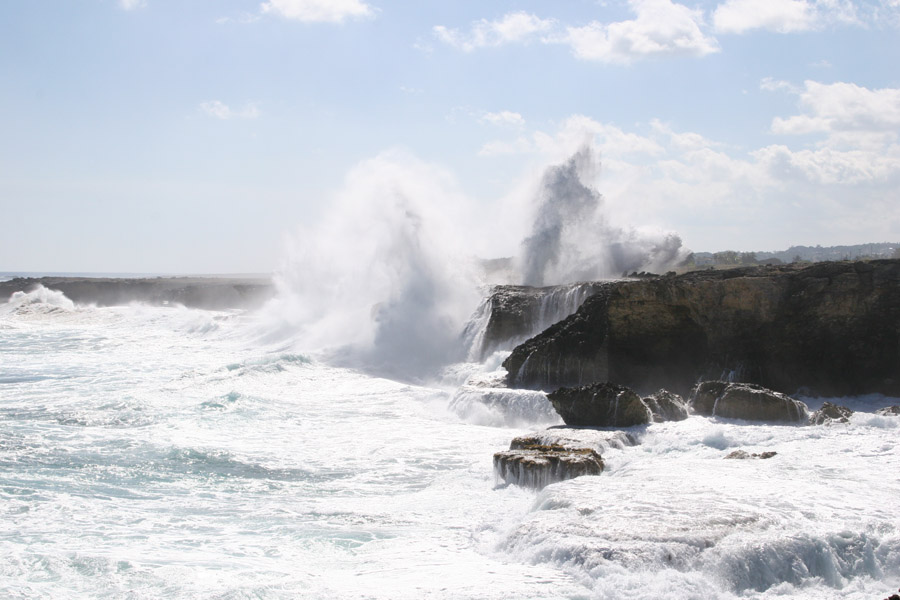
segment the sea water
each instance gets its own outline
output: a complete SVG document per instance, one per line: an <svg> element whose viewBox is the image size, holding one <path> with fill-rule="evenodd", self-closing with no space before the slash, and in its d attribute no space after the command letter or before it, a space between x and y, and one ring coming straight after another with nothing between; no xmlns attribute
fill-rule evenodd
<svg viewBox="0 0 900 600"><path fill-rule="evenodd" d="M900 481L899 418L874 415L875 409L898 401L878 396L839 399L857 410L847 425L779 426L698 417L629 429L639 445L604 449L605 473L549 485L540 492L498 483L492 471L492 453L506 449L514 436L561 423L532 392L504 392L495 387L497 357L483 365L457 365L440 383L412 385L330 365L262 335L257 314L140 306L101 308L75 305L59 293L43 290L0 304L0 589L7 598L674 598L883 598L900 587ZM724 460L735 449L778 452L772 459Z"/></svg>

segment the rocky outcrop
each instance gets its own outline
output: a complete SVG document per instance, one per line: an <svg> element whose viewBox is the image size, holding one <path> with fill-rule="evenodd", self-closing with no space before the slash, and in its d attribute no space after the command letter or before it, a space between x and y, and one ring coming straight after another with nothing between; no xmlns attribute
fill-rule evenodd
<svg viewBox="0 0 900 600"><path fill-rule="evenodd" d="M738 373L740 378L786 393L805 387L814 394L834 396L875 392L900 395L900 259L865 262L820 263L804 267L797 265L748 267L722 271L697 271L678 276L615 282L586 300L575 314L516 347L505 362L510 386L550 390L600 381L616 381L642 392L662 387L686 394L697 380L721 378L724 373Z"/></svg>
<svg viewBox="0 0 900 600"><path fill-rule="evenodd" d="M604 466L602 458L597 452L589 448L569 448L558 445L524 445L524 447L496 453L493 458L495 476L504 482L532 488L540 489L551 483L586 475L599 475L603 470Z"/></svg>
<svg viewBox="0 0 900 600"><path fill-rule="evenodd" d="M853 411L847 407L834 404L830 402L825 402L821 408L813 413L810 417L810 423L814 425L824 425L834 423L848 423Z"/></svg>
<svg viewBox="0 0 900 600"><path fill-rule="evenodd" d="M561 388L548 394L548 399L567 425L583 427L626 427L670 420L681 420L687 418L687 408L682 398L664 389L646 398L642 398L631 389L617 384L603 382L575 388Z"/></svg>
<svg viewBox="0 0 900 600"><path fill-rule="evenodd" d="M900 416L900 405L893 405L893 406L882 408L877 410L875 414L882 416Z"/></svg>
<svg viewBox="0 0 900 600"><path fill-rule="evenodd" d="M720 381L706 381L698 384L692 395L690 405L692 410L698 415L768 422L804 423L810 418L807 406L802 402L758 385L742 383L732 383Z"/></svg>
<svg viewBox="0 0 900 600"><path fill-rule="evenodd" d="M274 296L275 290L270 280L258 278L174 277L139 278L43 277L39 278L17 278L0 283L0 302L4 301L17 291L29 292L41 286L63 292L67 298L78 304L93 304L99 306L125 305L134 302L141 302L155 305L178 304L189 307L215 310L256 308Z"/></svg>
<svg viewBox="0 0 900 600"><path fill-rule="evenodd" d="M463 334L469 345L469 360L480 361L496 350L509 349L575 312L588 297L609 286L610 282L587 282L565 285L541 287L503 285L495 286L474 315Z"/></svg>

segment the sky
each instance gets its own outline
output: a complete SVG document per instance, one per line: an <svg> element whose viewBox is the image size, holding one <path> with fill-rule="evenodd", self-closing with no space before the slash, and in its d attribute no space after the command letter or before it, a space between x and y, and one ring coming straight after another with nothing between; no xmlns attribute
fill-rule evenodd
<svg viewBox="0 0 900 600"><path fill-rule="evenodd" d="M560 162L587 142L601 162L595 181L613 225L676 231L693 251L781 250L793 245L842 245L900 239L900 0L562 0L558 1L228 0L12 0L0 3L0 216L0 271L203 273L272 272L282 264L287 247L328 217L341 196L367 186L362 176L383 165L401 188L433 196L439 218L455 222L451 230L480 257L513 254L528 213L528 191L545 167ZM408 183L422 177L434 178L425 186Z"/></svg>

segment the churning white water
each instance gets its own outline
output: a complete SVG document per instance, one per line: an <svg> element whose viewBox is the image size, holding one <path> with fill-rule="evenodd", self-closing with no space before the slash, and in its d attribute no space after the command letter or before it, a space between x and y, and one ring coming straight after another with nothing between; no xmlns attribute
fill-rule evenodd
<svg viewBox="0 0 900 600"><path fill-rule="evenodd" d="M491 459L516 436L561 424L542 393L501 388L503 346L472 353L462 335L480 300L477 271L422 198L454 198L382 156L353 174L335 212L320 228L305 232L282 276L277 300L256 314L132 306L109 308L79 306L52 289L15 295L0 308L0 591L7 598L377 599L688 598L881 598L900 587L900 449L900 418L876 416L874 410L898 400L876 397L840 399L856 411L849 423L812 427L751 424L702 417L629 429L637 445L603 444L604 474L551 484L539 492L496 482ZM543 177L535 220L515 262L531 282L564 283L568 275L611 276L624 265L664 264L680 253L677 238L638 239L603 225L599 198L585 182L586 158L580 154ZM724 460L735 449L778 453L771 459ZM469 326L470 345L486 318ZM575 310L568 298L556 304L561 313ZM604 239L589 239L591 219Z"/></svg>
<svg viewBox="0 0 900 600"><path fill-rule="evenodd" d="M603 475L552 484L540 492L496 484L490 459L516 435L559 423L534 392L499 391L487 374L460 388L407 385L331 366L257 342L257 316L138 306L115 308L78 307L44 290L0 306L0 495L3 511L0 545L0 589L10 598L759 598L792 597L879 599L900 585L900 523L897 518L900 419L874 415L874 409L893 400L879 397L841 400L858 409L849 424L813 427L756 425L697 417L630 430L640 445L602 448L607 467ZM769 460L724 460L733 449L778 452Z"/></svg>

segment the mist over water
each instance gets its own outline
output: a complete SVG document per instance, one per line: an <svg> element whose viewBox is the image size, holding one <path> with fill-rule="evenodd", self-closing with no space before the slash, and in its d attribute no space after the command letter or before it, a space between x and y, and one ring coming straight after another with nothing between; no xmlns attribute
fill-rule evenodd
<svg viewBox="0 0 900 600"><path fill-rule="evenodd" d="M453 192L445 174L425 163L397 153L389 153L360 164L351 174L322 223L303 228L290 245L290 257L276 280L280 296L266 308L274 326L305 349L319 351L333 364L358 368L402 379L416 379L464 356L459 343L460 328L478 302L476 262L464 250L464 240L447 229L465 199Z"/></svg>
<svg viewBox="0 0 900 600"><path fill-rule="evenodd" d="M522 219L510 219L494 224L494 231L483 226L488 209L473 202L457 190L453 178L439 168L398 152L389 152L357 165L321 222L302 228L290 244L289 257L277 278L279 298L268 306L272 332L299 345L302 351L318 351L331 363L407 380L432 378L442 366L465 360L467 352L462 333L487 290L480 256L473 255L474 249L486 246L477 239ZM532 214L530 229L509 236L522 241L510 247L513 268L503 283L542 286L611 278L632 271L664 271L682 259L686 253L677 234L615 227L608 221L603 198L594 186L601 169L594 150L586 144L561 164L548 166L533 192L512 209Z"/></svg>
<svg viewBox="0 0 900 600"><path fill-rule="evenodd" d="M635 271L663 272L684 259L687 252L677 234L659 231L617 228L609 224L601 194L592 186L600 167L590 146L584 146L563 164L547 167L536 194L539 201L530 234L523 241L519 260L523 284L535 286L554 285L611 278Z"/></svg>

